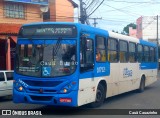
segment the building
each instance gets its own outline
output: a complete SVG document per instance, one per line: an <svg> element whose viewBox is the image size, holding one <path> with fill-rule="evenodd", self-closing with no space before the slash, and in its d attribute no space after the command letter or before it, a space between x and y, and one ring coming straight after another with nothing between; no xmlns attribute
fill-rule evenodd
<svg viewBox="0 0 160 118"><path fill-rule="evenodd" d="M156 43L157 43L157 20L157 16L144 16L137 19L137 38L143 39L149 41ZM159 28L158 33L159 31L160 33L160 18L158 21L159 22L158 26ZM158 34L159 36L158 37L160 37L159 33Z"/></svg>
<svg viewBox="0 0 160 118"><path fill-rule="evenodd" d="M78 5L71 0L0 0L0 48L0 70L10 70L14 69L14 59L16 43L18 31L22 24L30 23L35 22L52 21L56 21L54 22L60 21L73 22L74 20L74 8L78 7Z"/></svg>
<svg viewBox="0 0 160 118"><path fill-rule="evenodd" d="M18 31L22 24L34 22L41 22L43 21L42 12L40 9L42 5L44 6L48 5L48 0L0 0L0 70L10 70L14 68L14 59L16 43L16 39L18 32Z"/></svg>
<svg viewBox="0 0 160 118"><path fill-rule="evenodd" d="M49 21L62 22L60 21L65 22L63 21L68 22L74 22L74 8L78 8L78 5L74 2L71 0L49 0L49 8L48 12L47 12L43 14L44 20L45 21Z"/></svg>
<svg viewBox="0 0 160 118"><path fill-rule="evenodd" d="M129 27L129 36L137 38L137 29L133 29L133 27Z"/></svg>

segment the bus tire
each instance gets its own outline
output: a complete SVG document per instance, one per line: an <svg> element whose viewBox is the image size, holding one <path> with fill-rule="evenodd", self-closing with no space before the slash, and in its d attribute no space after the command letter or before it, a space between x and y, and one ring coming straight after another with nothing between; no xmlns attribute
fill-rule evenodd
<svg viewBox="0 0 160 118"><path fill-rule="evenodd" d="M145 87L145 78L146 77L142 76L140 84L138 91L140 93L142 93L144 91Z"/></svg>
<svg viewBox="0 0 160 118"><path fill-rule="evenodd" d="M99 84L97 88L96 95L96 97L95 102L90 103L90 107L94 108L98 107L102 105L105 99L105 87L101 84Z"/></svg>

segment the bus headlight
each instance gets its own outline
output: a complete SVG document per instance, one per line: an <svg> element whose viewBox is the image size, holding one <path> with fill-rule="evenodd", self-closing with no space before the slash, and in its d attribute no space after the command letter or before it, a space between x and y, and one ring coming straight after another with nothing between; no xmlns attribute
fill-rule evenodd
<svg viewBox="0 0 160 118"><path fill-rule="evenodd" d="M72 82L68 84L61 88L60 93L68 93L75 87L76 83L77 82Z"/></svg>

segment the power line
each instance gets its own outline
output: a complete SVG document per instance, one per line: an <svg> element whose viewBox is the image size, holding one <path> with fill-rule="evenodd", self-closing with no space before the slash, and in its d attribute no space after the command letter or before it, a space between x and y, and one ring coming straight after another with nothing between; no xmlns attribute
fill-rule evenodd
<svg viewBox="0 0 160 118"><path fill-rule="evenodd" d="M108 0L108 2L115 2L128 3L137 3L141 4L150 3L154 3L152 2L136 2L124 1L120 1L112 0ZM159 4L160 2L154 2Z"/></svg>
<svg viewBox="0 0 160 118"><path fill-rule="evenodd" d="M38 17L30 18L31 17L27 18L29 17L22 18L10 17L6 17L2 15L0 15L0 18L6 18L11 20L14 19L17 21L19 20L28 20L37 21L38 20L40 23L42 21L43 23L43 18ZM55 20L58 19L74 19L72 18L78 19L78 17L71 17L61 16L57 16L56 15ZM48 19L46 20L52 20L50 19L52 18ZM23 21L25 22L27 21ZM39 20L40 20L41 21L39 21Z"/></svg>
<svg viewBox="0 0 160 118"><path fill-rule="evenodd" d="M29 12L24 10L24 12L23 12L25 17L27 17L28 13L30 14L41 15L41 12ZM1 13L4 14L4 15L0 15L5 17L5 10L7 10L10 11L12 15L12 12L18 12L19 13L19 11L16 11L16 10L8 10L8 9L0 8L1 10L3 10L2 12L0 12ZM57 17L67 17L67 16L49 15L49 16L57 16ZM40 18L40 17L34 17L34 18ZM67 12L67 13L71 13L71 12ZM73 17L73 18L76 18L76 17ZM68 17L69 17L69 16ZM72 17L72 16L71 16Z"/></svg>
<svg viewBox="0 0 160 118"><path fill-rule="evenodd" d="M92 15L102 4L104 1L104 0L97 6L97 8L92 11L88 16L88 17Z"/></svg>
<svg viewBox="0 0 160 118"><path fill-rule="evenodd" d="M87 9L86 10L87 14L90 14L96 7L98 3L99 5L99 0L94 0L97 1L93 3L92 6L91 6Z"/></svg>
<svg viewBox="0 0 160 118"><path fill-rule="evenodd" d="M126 7L118 8L118 9L122 9L121 10L129 7L130 8L134 6L140 5L142 4L133 4L135 5L124 6ZM104 12L108 12L117 11L117 9L116 9L114 10L108 10L104 11ZM102 13L103 13L103 12L102 12Z"/></svg>
<svg viewBox="0 0 160 118"><path fill-rule="evenodd" d="M106 19L102 18L102 20L106 21L119 22L132 23L128 21L118 20L114 20Z"/></svg>
<svg viewBox="0 0 160 118"><path fill-rule="evenodd" d="M91 0L93 1L86 7L86 11L95 1L96 0Z"/></svg>
<svg viewBox="0 0 160 118"><path fill-rule="evenodd" d="M114 9L120 12L133 16L135 16L140 15L138 14L135 15L135 13L128 13L128 11L125 11L111 6L107 4L105 4L105 5Z"/></svg>
<svg viewBox="0 0 160 118"><path fill-rule="evenodd" d="M85 3L86 5L89 4L90 0L86 0Z"/></svg>

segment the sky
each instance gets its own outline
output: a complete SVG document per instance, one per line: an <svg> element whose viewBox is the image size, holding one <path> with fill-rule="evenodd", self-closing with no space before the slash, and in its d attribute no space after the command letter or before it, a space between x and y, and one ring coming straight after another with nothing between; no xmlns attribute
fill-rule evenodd
<svg viewBox="0 0 160 118"><path fill-rule="evenodd" d="M160 15L160 0L104 0L104 2L102 4L90 17L93 18L102 18L101 20L97 20L97 27L103 29L113 31L111 30L117 31L120 33L122 32L124 27L131 23L135 23L136 25L136 21L139 17L144 16L155 16ZM103 0L93 0L94 1L92 5L87 9L87 13L90 14ZM86 5L85 4L86 8L92 1L92 0L83 0L83 1ZM78 17L78 9L75 9L75 17ZM79 4L79 0L72 0L75 2L78 4ZM91 25L93 26L93 20L90 20ZM78 20L75 20L75 22L78 22Z"/></svg>

